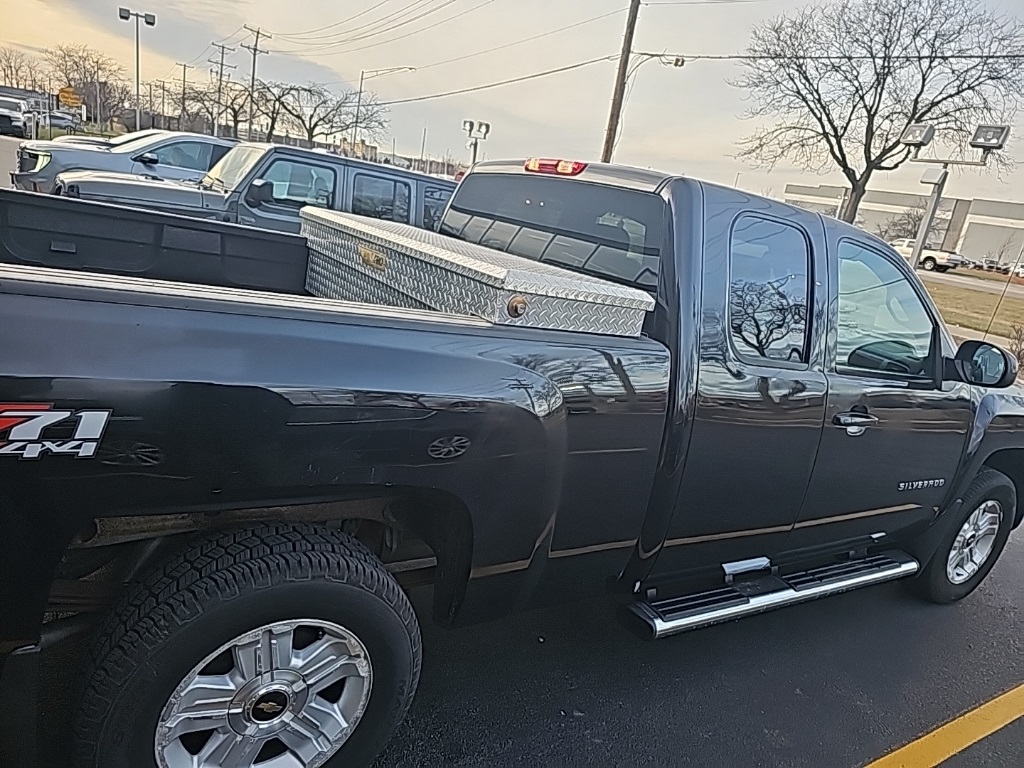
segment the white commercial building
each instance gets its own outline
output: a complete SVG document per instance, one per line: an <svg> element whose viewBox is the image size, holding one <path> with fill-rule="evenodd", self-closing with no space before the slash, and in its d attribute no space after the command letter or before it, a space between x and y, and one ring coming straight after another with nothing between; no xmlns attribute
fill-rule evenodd
<svg viewBox="0 0 1024 768"><path fill-rule="evenodd" d="M974 199L944 198L937 213L929 244L956 251L967 258L979 260L989 258L1012 263L1016 261L1024 248L1024 203ZM918 218L928 199L927 195L869 190L861 204L856 224L889 240L909 233L892 234L893 223ZM791 184L785 188L785 201L830 215L836 214L845 197L845 188L831 185L812 186Z"/></svg>

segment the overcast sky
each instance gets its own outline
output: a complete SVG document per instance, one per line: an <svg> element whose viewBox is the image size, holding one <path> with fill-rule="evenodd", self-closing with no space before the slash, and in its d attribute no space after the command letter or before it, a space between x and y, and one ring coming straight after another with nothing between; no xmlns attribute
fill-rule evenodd
<svg viewBox="0 0 1024 768"><path fill-rule="evenodd" d="M260 26L275 36L260 45L272 52L258 58L259 77L296 82L319 81L337 88L355 87L361 70L408 66L419 70L376 78L366 82L385 101L422 96L513 78L618 53L629 0L241 0L146 0L150 5L130 5L132 10L158 13L157 27L142 29L143 81L160 78L181 81L180 61L195 64L189 79L209 78L211 42L252 43L241 25ZM616 161L664 169L731 184L757 192L780 194L787 182L822 183L840 180L780 167L770 174L733 159L737 142L754 126L741 118L745 95L727 84L740 70L730 62L693 62L678 70L651 61L640 69L629 94ZM437 156L448 150L468 158L461 126L463 118L490 121L493 132L482 147L487 157L551 156L594 160L600 152L616 63L604 62L569 72L484 91L391 107L391 128L400 153L418 156L423 128L428 127L427 153ZM806 0L755 0L738 3L650 0L641 10L634 50L690 54L733 54L744 50L752 24L804 4ZM0 0L0 42L36 51L58 43L86 43L117 58L134 77L134 26L118 20L116 0ZM949 182L948 196L1024 200L1024 155L1020 170L1000 177L972 170L960 173ZM873 180L873 188L919 191L922 166L910 166ZM370 35L381 26L411 20L411 16L376 22L407 7L439 10L394 31ZM438 63L515 42L605 14L611 15L547 37L449 63ZM232 77L249 78L251 55L240 47L226 59L237 67ZM1024 12L1023 0L987 0L994 10ZM363 12L360 17L321 32L314 31ZM1014 129L1018 139L1024 137L1024 119Z"/></svg>

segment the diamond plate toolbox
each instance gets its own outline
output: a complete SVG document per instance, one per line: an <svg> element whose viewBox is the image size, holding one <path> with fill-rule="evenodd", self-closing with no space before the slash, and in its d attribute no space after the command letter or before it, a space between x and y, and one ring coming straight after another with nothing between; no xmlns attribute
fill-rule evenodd
<svg viewBox="0 0 1024 768"><path fill-rule="evenodd" d="M410 226L311 207L301 209L302 233L307 239L310 254L306 288L313 296L476 316L500 324L624 336L639 336L646 312L654 308L654 298L645 292Z"/></svg>

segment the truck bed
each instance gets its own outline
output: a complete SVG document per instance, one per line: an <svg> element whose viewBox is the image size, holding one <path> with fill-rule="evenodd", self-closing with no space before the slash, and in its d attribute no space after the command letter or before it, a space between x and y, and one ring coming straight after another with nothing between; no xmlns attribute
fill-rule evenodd
<svg viewBox="0 0 1024 768"><path fill-rule="evenodd" d="M209 286L270 291L283 294L304 295L308 256L305 239L296 235L221 222L22 191L0 190L0 262L191 283Z"/></svg>

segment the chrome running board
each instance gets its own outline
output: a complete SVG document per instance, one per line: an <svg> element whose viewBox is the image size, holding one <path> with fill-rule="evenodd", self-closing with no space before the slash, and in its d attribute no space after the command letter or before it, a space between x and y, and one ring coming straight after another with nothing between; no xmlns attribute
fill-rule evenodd
<svg viewBox="0 0 1024 768"><path fill-rule="evenodd" d="M643 634L649 639L658 639L686 631L834 594L910 576L919 570L919 563L905 552L891 551L781 576L765 575L703 592L659 600L635 602L629 606L629 612L641 621Z"/></svg>

